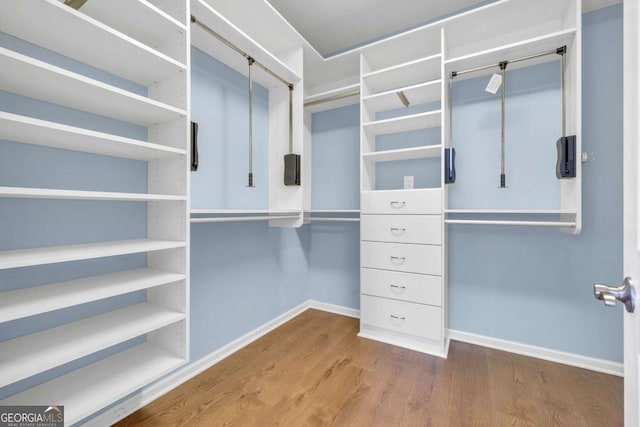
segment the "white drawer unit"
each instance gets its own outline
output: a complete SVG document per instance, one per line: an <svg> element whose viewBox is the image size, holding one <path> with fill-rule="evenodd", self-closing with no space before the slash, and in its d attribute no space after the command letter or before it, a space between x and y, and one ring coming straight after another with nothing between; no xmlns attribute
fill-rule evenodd
<svg viewBox="0 0 640 427"><path fill-rule="evenodd" d="M397 190L383 191L365 191L361 193L361 214L386 214L390 215L399 214L405 215L426 214L431 214L442 215L442 190L438 188L434 189Z"/></svg>
<svg viewBox="0 0 640 427"><path fill-rule="evenodd" d="M362 268L360 277L362 294L387 298L441 307L442 305L442 277L436 276L369 269L367 268Z"/></svg>
<svg viewBox="0 0 640 427"><path fill-rule="evenodd" d="M438 275L442 275L442 248L441 246L370 242L363 241L361 244L361 261L362 267L423 274Z"/></svg>
<svg viewBox="0 0 640 427"><path fill-rule="evenodd" d="M442 215L362 215L361 220L361 240L366 241L372 241L419 244L442 245Z"/></svg>
<svg viewBox="0 0 640 427"><path fill-rule="evenodd" d="M436 341L442 339L442 308L408 302L400 301L366 295L361 295L361 305L367 309L361 312L361 323L396 332Z"/></svg>

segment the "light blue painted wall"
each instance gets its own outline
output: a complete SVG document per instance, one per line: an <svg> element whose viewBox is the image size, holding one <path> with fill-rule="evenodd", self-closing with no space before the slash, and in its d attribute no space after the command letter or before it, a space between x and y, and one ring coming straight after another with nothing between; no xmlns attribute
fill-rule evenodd
<svg viewBox="0 0 640 427"><path fill-rule="evenodd" d="M208 354L308 299L306 242L309 234L295 229L271 228L266 222L250 223L197 224L192 226L191 239L191 357L193 361ZM192 208L268 208L268 167L268 90L258 85L254 85L253 139L254 147L254 177L256 188L247 189L247 121L248 117L247 78L194 48L192 54L192 120L199 122L199 170L192 173Z"/></svg>
<svg viewBox="0 0 640 427"><path fill-rule="evenodd" d="M90 202L18 199L0 199L0 250L138 238L146 236L146 204L131 202ZM28 145L0 140L0 186L19 186L106 191L145 192L147 187L147 163ZM0 292L130 269L146 265L146 258L143 254L0 271ZM0 110L145 140L146 128L70 109L5 92L0 92ZM145 295L139 292L24 319L0 324L0 341L17 337L144 301ZM145 93L144 89L136 85L2 33L0 33L0 46L5 47L138 93ZM0 399L80 367L139 342L135 340L109 349L0 389Z"/></svg>
<svg viewBox="0 0 640 427"><path fill-rule="evenodd" d="M593 299L591 287L593 282L618 283L622 277L622 123L622 6L618 5L583 15L583 151L594 152L595 160L583 167L583 233L578 236L565 235L553 228L451 226L449 236L449 324L452 329L615 361L622 361L622 310L605 308ZM509 207L543 206L557 209L558 192L554 185L555 141L559 135L559 110L558 65L551 64L508 73L508 143L507 190L499 190L499 102L483 93L486 79L464 81L455 85L454 139L461 139L457 156L458 180L451 191L451 205L458 207L483 207L484 203ZM310 294L332 303L358 308L351 295L359 288L356 274L359 261L355 257L345 266L343 258L335 259L333 266L326 257L310 258L310 276L321 280L310 280ZM314 253L321 254L333 251L335 239L312 239ZM342 282L350 289L322 287L335 270L344 271ZM539 155L527 150L526 144L548 144ZM393 180L405 172L395 170ZM351 135L344 133L345 145ZM463 141L472 141L463 148Z"/></svg>

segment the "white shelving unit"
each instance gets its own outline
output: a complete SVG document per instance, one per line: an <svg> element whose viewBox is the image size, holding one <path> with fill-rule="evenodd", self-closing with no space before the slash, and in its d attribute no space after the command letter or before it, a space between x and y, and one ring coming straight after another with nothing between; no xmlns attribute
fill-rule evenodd
<svg viewBox="0 0 640 427"><path fill-rule="evenodd" d="M147 254L147 267L0 292L0 323L23 319L135 292L146 291L146 302L97 315L49 329L41 330L0 343L0 388L136 338L143 338L145 342L4 399L0 404L48 404L54 401L65 406L66 424L74 424L186 363L189 358L189 213L188 207L189 183L187 148L189 139L189 64L190 36L186 23L190 14L188 1L138 0L113 2L95 1L77 11L56 0L7 0L0 5L0 26L4 32L146 87L146 94L141 95L5 48L0 48L0 90L147 127L148 140L138 140L0 111L0 139L25 144L145 161L148 173L146 193L134 193L4 186L0 187L0 198L75 200L80 203L99 201L136 202L147 204L147 238L15 249L0 251L0 270L23 268L132 254Z"/></svg>
<svg viewBox="0 0 640 427"><path fill-rule="evenodd" d="M498 4L488 5L447 20L444 24L446 40L444 51L445 72L447 76L452 72L480 67L554 51L566 45L567 131L567 135L576 135L576 177L558 180L559 194L558 209L480 209L470 206L446 212L448 224L536 226L556 227L569 234L580 234L582 226L582 165L580 161L581 147L581 94L582 90L581 75L581 25L582 13L580 0L563 0L556 2L545 0L533 4L524 0L509 0ZM509 64L507 71L560 59L560 55L547 55L530 60ZM454 82L461 79L477 77L494 72L497 68L455 77ZM464 141L454 141L458 150L464 150ZM498 26L483 25L482 22L502 22ZM530 215L548 215L533 220ZM445 145L449 146L449 129L446 129L447 140ZM512 216L508 219L501 216L508 213ZM549 163L548 167L551 172L554 165ZM448 104L444 104L443 110L448 110ZM472 217L481 214L482 218Z"/></svg>
<svg viewBox="0 0 640 427"><path fill-rule="evenodd" d="M233 208L223 210L213 206L209 213L225 214L236 218L193 218L191 223L269 220L269 225L276 227L300 227L303 223L303 205L304 191L309 184L305 178L306 155L303 140L303 63L302 48L275 55L251 38L203 0L191 0L191 12L198 22L210 28L257 61L294 86L293 95L293 152L302 156L301 186L285 186L283 173L284 169L284 155L289 153L289 88L258 66L253 66L252 79L269 90L269 114L268 207L260 219ZM194 46L243 75L247 77L248 71L247 59L196 24L191 24L192 42ZM282 211L294 213L289 215L277 215ZM273 215L276 219L270 220Z"/></svg>
<svg viewBox="0 0 640 427"><path fill-rule="evenodd" d="M431 158L443 158L444 134L440 132L439 143L408 148L377 150L377 136L396 134L395 139L400 141L408 132L443 127L444 84L443 43L441 33L437 41L431 40L413 52L414 57L402 56L403 62L390 65L371 48L361 54L361 254L361 305L360 336L443 357L447 355L448 342L446 336L447 315L446 298L446 235L443 211L445 204L442 175L438 178L439 187L404 190L400 184L393 190L380 191L376 183L376 166L384 162ZM402 114L402 107L437 103L424 113ZM393 111L397 116L378 120L378 113Z"/></svg>

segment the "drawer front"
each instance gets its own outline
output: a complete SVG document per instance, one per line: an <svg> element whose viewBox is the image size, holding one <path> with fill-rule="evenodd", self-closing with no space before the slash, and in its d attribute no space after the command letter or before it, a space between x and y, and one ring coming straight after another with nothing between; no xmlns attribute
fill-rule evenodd
<svg viewBox="0 0 640 427"><path fill-rule="evenodd" d="M442 215L361 215L361 240L374 241L404 243L425 244L442 245Z"/></svg>
<svg viewBox="0 0 640 427"><path fill-rule="evenodd" d="M434 276L378 270L363 268L361 270L361 293L363 294L388 298L442 307L442 278L438 276Z"/></svg>
<svg viewBox="0 0 640 427"><path fill-rule="evenodd" d="M419 245L391 243L371 242L362 241L361 244L361 263L363 267L405 272L435 275L442 276L442 246Z"/></svg>
<svg viewBox="0 0 640 427"><path fill-rule="evenodd" d="M442 189L419 189L417 190L372 191L361 193L361 214L435 214L439 215L442 214Z"/></svg>
<svg viewBox="0 0 640 427"><path fill-rule="evenodd" d="M412 335L432 340L442 340L442 309L437 307L387 299L373 296L361 295L361 322L364 324L393 331Z"/></svg>

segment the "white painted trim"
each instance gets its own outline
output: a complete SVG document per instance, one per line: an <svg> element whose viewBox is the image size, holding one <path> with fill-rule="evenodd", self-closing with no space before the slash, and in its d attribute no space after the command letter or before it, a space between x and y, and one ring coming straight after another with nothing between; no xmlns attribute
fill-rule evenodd
<svg viewBox="0 0 640 427"><path fill-rule="evenodd" d="M294 318L310 308L312 301L306 301L235 340L206 356L172 373L149 386L144 388L138 393L120 404L91 419L83 425L87 427L100 427L113 424L123 419L137 410L143 407L236 352L290 320Z"/></svg>
<svg viewBox="0 0 640 427"><path fill-rule="evenodd" d="M359 319L360 317L360 310L355 309L351 308L327 303L315 300L308 300L309 308L315 309L336 314L354 318Z"/></svg>
<svg viewBox="0 0 640 427"><path fill-rule="evenodd" d="M449 339L499 350L558 363L622 377L624 376L624 369L623 364L606 360L589 357L572 353L565 352L494 338L456 330L449 330L448 335Z"/></svg>

